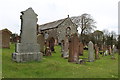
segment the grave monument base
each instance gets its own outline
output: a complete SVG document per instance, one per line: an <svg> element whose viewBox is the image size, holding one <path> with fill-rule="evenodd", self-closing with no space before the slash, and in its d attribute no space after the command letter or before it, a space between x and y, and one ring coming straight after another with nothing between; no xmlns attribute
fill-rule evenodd
<svg viewBox="0 0 120 80"><path fill-rule="evenodd" d="M12 56L13 61L20 62L34 61L41 61L42 59L42 55L44 55L40 52L30 52L28 53L13 53Z"/></svg>
<svg viewBox="0 0 120 80"><path fill-rule="evenodd" d="M94 62L96 60L88 60L88 62Z"/></svg>

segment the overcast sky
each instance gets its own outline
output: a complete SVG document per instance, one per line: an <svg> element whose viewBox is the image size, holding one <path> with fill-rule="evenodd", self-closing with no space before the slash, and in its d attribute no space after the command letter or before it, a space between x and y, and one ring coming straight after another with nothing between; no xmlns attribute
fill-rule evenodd
<svg viewBox="0 0 120 80"><path fill-rule="evenodd" d="M90 14L97 23L96 24L98 30L108 29L110 31L115 31L117 34L118 30L118 1L120 0L0 0L0 29L8 28L10 30L14 33L20 33L21 22L20 17L21 13L19 12L24 11L31 6L38 15L38 24L40 24L40 25L44 23L50 22L56 20L64 18L66 18L69 13L70 17L74 16L78 16L84 13L86 13Z"/></svg>

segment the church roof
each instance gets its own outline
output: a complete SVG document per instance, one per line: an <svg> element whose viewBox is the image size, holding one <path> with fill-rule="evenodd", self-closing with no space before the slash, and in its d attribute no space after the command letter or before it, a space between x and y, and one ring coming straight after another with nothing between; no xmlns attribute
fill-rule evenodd
<svg viewBox="0 0 120 80"><path fill-rule="evenodd" d="M38 29L42 30L51 29L59 27L57 26L64 22L67 18L63 18L65 19L62 19L55 21L44 24L38 26L41 27Z"/></svg>

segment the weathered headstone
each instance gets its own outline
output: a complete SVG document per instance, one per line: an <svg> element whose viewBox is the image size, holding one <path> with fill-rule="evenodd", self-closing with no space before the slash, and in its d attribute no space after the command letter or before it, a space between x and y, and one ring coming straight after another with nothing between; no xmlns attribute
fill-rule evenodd
<svg viewBox="0 0 120 80"><path fill-rule="evenodd" d="M37 42L40 46L40 52L44 53L45 40L43 34L38 34L37 37Z"/></svg>
<svg viewBox="0 0 120 80"><path fill-rule="evenodd" d="M61 43L61 57L63 57L64 47L64 40L62 40Z"/></svg>
<svg viewBox="0 0 120 80"><path fill-rule="evenodd" d="M94 52L93 43L90 41L88 45L88 60L89 62L93 62L94 60Z"/></svg>
<svg viewBox="0 0 120 80"><path fill-rule="evenodd" d="M101 44L99 53L102 55L104 54L104 50L103 52L104 48L103 49L104 45L102 45Z"/></svg>
<svg viewBox="0 0 120 80"><path fill-rule="evenodd" d="M63 58L68 58L69 54L69 41L67 36L66 36L64 41L63 52Z"/></svg>
<svg viewBox="0 0 120 80"><path fill-rule="evenodd" d="M112 53L111 45L109 45L108 48L108 54L111 55Z"/></svg>
<svg viewBox="0 0 120 80"><path fill-rule="evenodd" d="M111 59L115 59L115 56L114 56L116 48L115 49L115 45L113 45L112 48L112 54L110 55L112 55Z"/></svg>
<svg viewBox="0 0 120 80"><path fill-rule="evenodd" d="M49 46L50 44L49 45L49 40L47 38L45 46L45 51L44 55L47 56L51 56L52 54L51 55L51 50Z"/></svg>
<svg viewBox="0 0 120 80"><path fill-rule="evenodd" d="M119 52L118 51L117 47L114 45L113 44L112 49L114 52L115 53Z"/></svg>
<svg viewBox="0 0 120 80"><path fill-rule="evenodd" d="M69 43L69 55L68 62L77 62L79 59L79 39L77 34L73 34L70 36Z"/></svg>
<svg viewBox="0 0 120 80"><path fill-rule="evenodd" d="M97 44L95 44L95 59L99 59L99 46L98 48Z"/></svg>
<svg viewBox="0 0 120 80"><path fill-rule="evenodd" d="M106 45L103 45L103 52L102 56L104 56L108 54L108 50Z"/></svg>
<svg viewBox="0 0 120 80"><path fill-rule="evenodd" d="M42 58L42 54L39 49L40 49L40 47L38 43L37 42L37 29L36 31L37 23L37 15L32 8L28 8L26 11L20 12L22 13L21 18L21 35L20 33L21 37L21 42L17 44L16 48L17 46L17 48L16 52L12 54L12 57L14 61L19 62L34 61L40 61Z"/></svg>
<svg viewBox="0 0 120 80"><path fill-rule="evenodd" d="M104 56L107 56L108 55L108 51L107 49L104 53Z"/></svg>
<svg viewBox="0 0 120 80"><path fill-rule="evenodd" d="M50 39L49 37L49 47L53 53L54 52L55 52L54 46L55 40L52 36Z"/></svg>
<svg viewBox="0 0 120 80"><path fill-rule="evenodd" d="M45 56L51 56L52 54L51 53L51 49L48 47L46 47L45 52Z"/></svg>
<svg viewBox="0 0 120 80"><path fill-rule="evenodd" d="M84 48L83 50L84 47L82 42L80 42L79 45L79 55L82 56L83 56L83 52Z"/></svg>

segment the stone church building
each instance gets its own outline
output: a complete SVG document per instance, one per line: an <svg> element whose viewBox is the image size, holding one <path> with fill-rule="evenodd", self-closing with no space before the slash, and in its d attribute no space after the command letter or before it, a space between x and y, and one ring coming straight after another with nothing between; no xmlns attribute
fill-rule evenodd
<svg viewBox="0 0 120 80"><path fill-rule="evenodd" d="M55 21L40 25L37 26L37 30L38 32L36 33L41 34L41 33L44 34L44 37L47 33L49 38L52 37L57 40L58 43L61 43L62 40L64 40L66 35L70 36L71 34L76 33L77 33L77 25L74 23L72 21L69 17L69 14L67 18L66 18Z"/></svg>

